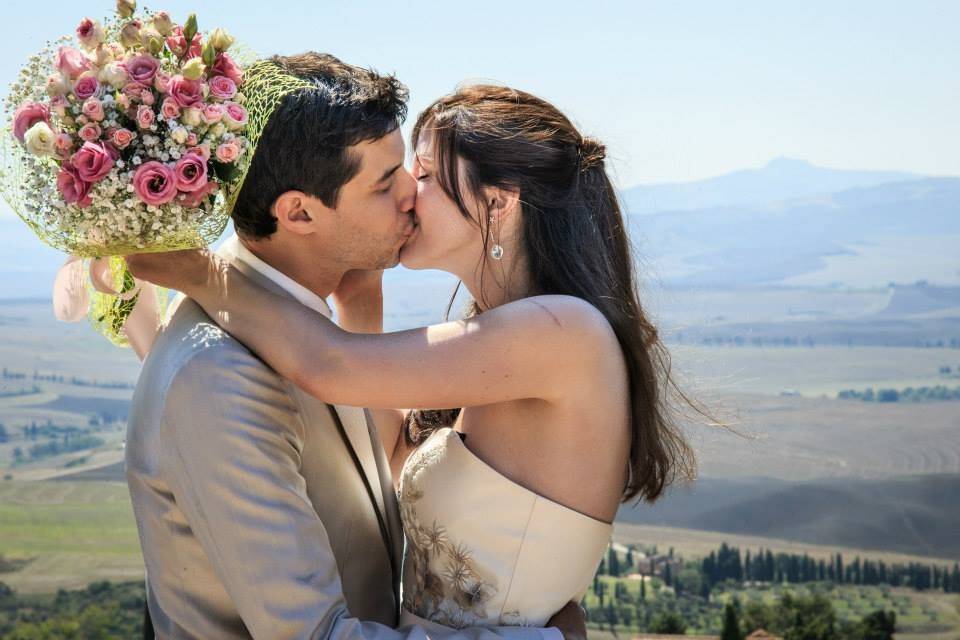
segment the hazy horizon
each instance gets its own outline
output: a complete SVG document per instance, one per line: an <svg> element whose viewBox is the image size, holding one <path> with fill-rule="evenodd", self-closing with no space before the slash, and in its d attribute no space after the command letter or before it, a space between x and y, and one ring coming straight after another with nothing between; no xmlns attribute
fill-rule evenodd
<svg viewBox="0 0 960 640"><path fill-rule="evenodd" d="M747 1L734 10L716 3L606 2L555 6L492 0L477 12L472 7L415 1L406 3L288 2L238 6L225 0L168 0L148 4L181 20L194 10L202 29L223 26L260 54L289 53L310 49L328 51L350 62L394 73L411 88L410 120L432 100L465 81L490 81L523 88L551 100L572 117L584 133L597 136L607 143L611 166L619 187L693 181L764 165L775 157L801 158L824 168L869 170L900 170L935 176L960 175L960 154L954 152L960 129L953 107L960 102L960 83L954 71L960 61L960 43L950 26L960 23L960 4L928 1L911 4L908 12L901 4L889 2L806 3L798 7ZM0 7L5 24L30 27L9 30L0 46L0 90L5 94L19 67L44 41L72 31L83 15L104 16L113 11L113 0L97 0L80 5L56 1Z"/></svg>

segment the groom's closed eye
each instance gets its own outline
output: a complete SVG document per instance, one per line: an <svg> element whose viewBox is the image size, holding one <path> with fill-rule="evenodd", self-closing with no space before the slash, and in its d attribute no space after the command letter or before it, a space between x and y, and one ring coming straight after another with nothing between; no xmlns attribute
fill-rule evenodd
<svg viewBox="0 0 960 640"><path fill-rule="evenodd" d="M397 171L402 167L402 163L387 170L374 185L374 193L384 193L390 190L393 183L393 179Z"/></svg>

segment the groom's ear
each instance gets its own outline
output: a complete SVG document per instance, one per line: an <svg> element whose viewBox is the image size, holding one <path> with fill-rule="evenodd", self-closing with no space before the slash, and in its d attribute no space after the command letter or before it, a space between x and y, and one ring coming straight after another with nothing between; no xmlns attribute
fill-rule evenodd
<svg viewBox="0 0 960 640"><path fill-rule="evenodd" d="M307 235L317 231L316 224L318 217L318 207L324 207L319 199L310 196L301 191L291 190L283 193L274 201L271 212L277 220L279 226L292 233L299 235Z"/></svg>

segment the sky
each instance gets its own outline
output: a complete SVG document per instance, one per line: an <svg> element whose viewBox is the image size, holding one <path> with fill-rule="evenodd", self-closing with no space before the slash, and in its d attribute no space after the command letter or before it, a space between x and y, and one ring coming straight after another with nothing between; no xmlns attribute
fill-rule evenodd
<svg viewBox="0 0 960 640"><path fill-rule="evenodd" d="M905 170L928 175L960 175L960 37L960 1L910 1L687 1L549 2L489 0L470 2L283 0L244 2L221 0L158 0L147 6L168 11L179 22L196 11L201 30L221 25L260 54L293 53L311 49L330 52L348 62L395 73L411 89L410 123L420 110L464 81L491 81L524 89L550 100L572 117L583 133L603 139L616 181L623 189L639 184L692 181L762 164L782 155L833 168ZM24 60L47 40L72 31L83 16L100 17L113 13L113 0L18 2L0 7L5 33L0 43L0 85L2 94Z"/></svg>

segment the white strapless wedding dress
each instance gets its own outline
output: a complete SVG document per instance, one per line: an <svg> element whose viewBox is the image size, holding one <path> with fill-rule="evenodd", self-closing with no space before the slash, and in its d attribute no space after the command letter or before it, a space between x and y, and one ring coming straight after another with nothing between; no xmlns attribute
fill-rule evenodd
<svg viewBox="0 0 960 640"><path fill-rule="evenodd" d="M455 430L445 427L434 432L407 460L400 478L400 509L408 547L404 563L401 625L427 620L450 627L485 626L544 626L551 616L571 600L579 601L590 585L612 535L612 525L580 513L541 496L508 479L470 452Z"/></svg>

